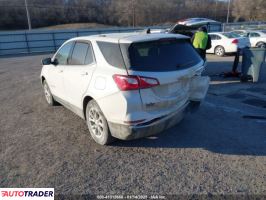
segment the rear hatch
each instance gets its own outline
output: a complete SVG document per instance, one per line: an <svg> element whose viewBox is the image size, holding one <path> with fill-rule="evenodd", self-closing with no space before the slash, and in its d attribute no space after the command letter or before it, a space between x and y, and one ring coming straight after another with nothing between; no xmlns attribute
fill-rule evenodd
<svg viewBox="0 0 266 200"><path fill-rule="evenodd" d="M238 48L243 49L241 48L250 47L250 43L248 38L246 37L239 37L241 38L237 38L238 42Z"/></svg>
<svg viewBox="0 0 266 200"><path fill-rule="evenodd" d="M196 74L198 70L202 69L204 62L192 46L189 40L185 39L169 38L165 38L157 40L141 42L136 42L126 45L121 44L124 58L126 63L128 74L130 75L142 77L147 81L156 79L159 84L155 86L139 90L142 101L143 107L146 111L157 111L182 106L188 101L190 84L191 78Z"/></svg>
<svg viewBox="0 0 266 200"><path fill-rule="evenodd" d="M224 36L228 38L229 38L229 39L232 43L237 45L237 47L241 49L246 47L250 47L250 43L248 38L246 37L242 37L238 34L233 32L229 32L227 33L223 33Z"/></svg>

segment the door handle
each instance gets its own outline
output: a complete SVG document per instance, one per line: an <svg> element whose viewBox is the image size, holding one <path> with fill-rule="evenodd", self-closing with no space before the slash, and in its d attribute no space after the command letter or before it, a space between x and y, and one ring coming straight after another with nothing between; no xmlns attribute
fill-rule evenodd
<svg viewBox="0 0 266 200"><path fill-rule="evenodd" d="M84 72L80 74L83 76L88 75L88 72Z"/></svg>

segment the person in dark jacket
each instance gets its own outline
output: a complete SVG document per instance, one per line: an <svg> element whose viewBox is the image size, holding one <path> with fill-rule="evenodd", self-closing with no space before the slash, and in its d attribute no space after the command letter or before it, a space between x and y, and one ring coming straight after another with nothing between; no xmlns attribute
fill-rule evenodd
<svg viewBox="0 0 266 200"><path fill-rule="evenodd" d="M202 58L204 60L206 60L206 50L210 49L211 47L211 39L207 32L207 28L205 27L200 27L198 31L194 34L191 40L192 43L194 47Z"/></svg>

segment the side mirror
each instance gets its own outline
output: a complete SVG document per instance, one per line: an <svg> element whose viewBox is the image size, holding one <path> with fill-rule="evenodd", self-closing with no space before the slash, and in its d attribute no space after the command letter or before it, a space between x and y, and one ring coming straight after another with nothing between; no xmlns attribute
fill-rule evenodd
<svg viewBox="0 0 266 200"><path fill-rule="evenodd" d="M51 64L56 66L57 64L58 66L58 60L55 58L53 62L51 58L46 58L42 60L42 65L50 65Z"/></svg>
<svg viewBox="0 0 266 200"><path fill-rule="evenodd" d="M51 64L55 65L55 66L59 64L57 57L56 59L55 57Z"/></svg>
<svg viewBox="0 0 266 200"><path fill-rule="evenodd" d="M51 58L44 58L42 61L42 65L48 65L52 64L52 62Z"/></svg>

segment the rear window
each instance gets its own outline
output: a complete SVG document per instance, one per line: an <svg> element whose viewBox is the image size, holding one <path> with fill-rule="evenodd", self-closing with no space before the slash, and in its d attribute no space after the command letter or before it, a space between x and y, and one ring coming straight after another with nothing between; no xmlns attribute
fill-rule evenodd
<svg viewBox="0 0 266 200"><path fill-rule="evenodd" d="M188 40L166 39L161 40L146 42L132 43L128 48L128 68L133 70L140 71L175 71L179 69L188 68L193 66L197 64L202 61L199 55L192 46Z"/></svg>
<svg viewBox="0 0 266 200"><path fill-rule="evenodd" d="M241 37L239 34L235 33L224 33L222 34L228 38L237 38Z"/></svg>

